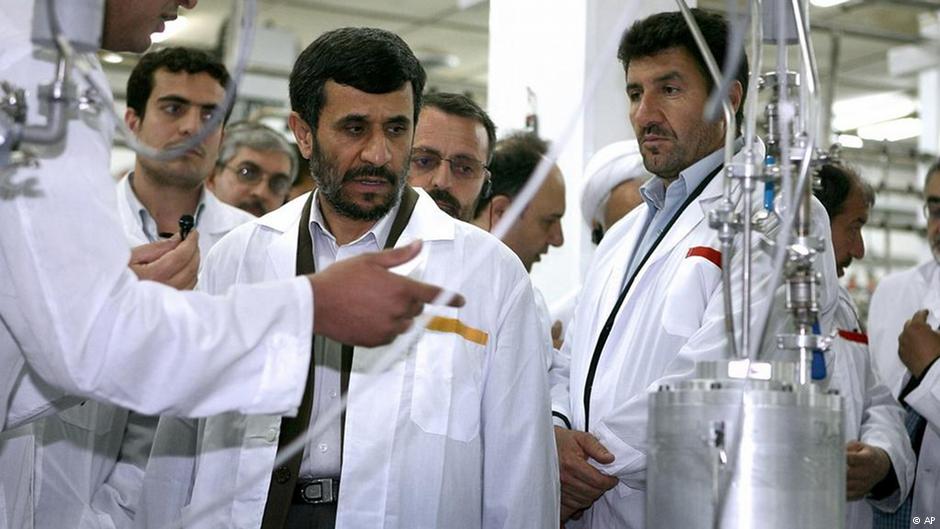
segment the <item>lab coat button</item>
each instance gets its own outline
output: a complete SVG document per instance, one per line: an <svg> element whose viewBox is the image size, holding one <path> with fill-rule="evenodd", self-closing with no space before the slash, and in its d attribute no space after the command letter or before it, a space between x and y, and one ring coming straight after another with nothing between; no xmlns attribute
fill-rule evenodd
<svg viewBox="0 0 940 529"><path fill-rule="evenodd" d="M270 428L267 432L265 438L267 441L272 443L277 441L278 437L278 430L274 428Z"/></svg>
<svg viewBox="0 0 940 529"><path fill-rule="evenodd" d="M283 466L283 465L274 470L274 478L277 483L282 484L287 483L291 478L291 472L287 466Z"/></svg>

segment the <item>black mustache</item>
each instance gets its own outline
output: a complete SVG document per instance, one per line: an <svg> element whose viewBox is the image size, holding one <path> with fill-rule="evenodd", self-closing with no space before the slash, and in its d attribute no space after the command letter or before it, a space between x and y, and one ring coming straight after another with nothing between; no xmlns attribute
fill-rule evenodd
<svg viewBox="0 0 940 529"><path fill-rule="evenodd" d="M447 204L452 207L455 212L460 212L460 204L454 196L445 190L437 188L435 188L428 191L429 196L437 202L442 202Z"/></svg>
<svg viewBox="0 0 940 529"><path fill-rule="evenodd" d="M381 177L388 181L389 183L394 185L397 182L398 176L387 168L383 166L381 167L367 165L352 169L346 172L344 176L344 182L348 182L360 177Z"/></svg>
<svg viewBox="0 0 940 529"><path fill-rule="evenodd" d="M643 135L650 135L650 134L658 136L668 137L672 138L674 135L660 126L656 124L651 124L643 129Z"/></svg>

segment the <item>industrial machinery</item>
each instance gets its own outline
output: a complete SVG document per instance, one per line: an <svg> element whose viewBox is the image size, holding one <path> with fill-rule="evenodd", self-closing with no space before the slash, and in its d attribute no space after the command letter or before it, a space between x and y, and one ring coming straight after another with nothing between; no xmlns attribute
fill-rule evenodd
<svg viewBox="0 0 940 529"><path fill-rule="evenodd" d="M729 360L698 363L692 378L660 387L649 398L649 449L647 479L647 519L650 527L664 528L838 528L844 526L845 480L842 398L817 382L826 377L822 354L831 339L820 334L819 278L816 266L825 242L813 235L810 198L814 169L826 159L815 148L819 128L816 67L808 31L807 2L799 0L758 0L749 2L749 13L732 22L732 36L750 26L752 69L741 162L731 162L731 152L726 153L724 201L708 216L722 243L724 296L730 344ZM752 252L772 256L773 274L768 287L778 292L776 303L752 304ZM734 237L760 244L743 244L741 299L736 313L730 280ZM721 78L688 7L678 1L705 57L711 59L718 95L731 78ZM764 153L756 139L757 85L767 92L765 146ZM776 46L777 68L758 79L763 46ZM801 58L797 71L791 71L788 62L793 45ZM728 108L724 109L729 131L734 130ZM776 304L778 313L773 325L767 325ZM763 188L763 205L753 198Z"/></svg>
<svg viewBox="0 0 940 529"><path fill-rule="evenodd" d="M820 334L818 260L823 243L812 234L810 199L814 168L825 158L816 151L819 122L816 65L808 31L807 0L749 0L745 16L733 18L732 42L743 42L743 35L750 34L752 69L744 127L744 142L735 160L734 114L723 95L734 78L726 64L723 77L683 0L677 0L709 65L716 84L715 112L723 112L727 127L723 199L708 217L721 242L724 301L730 348L727 360L699 363L692 378L658 388L649 398L649 449L647 479L647 521L656 529L723 528L840 528L845 520L845 464L841 397L818 385L820 359L831 338ZM23 87L6 80L0 87L0 197L31 193L31 182L12 181L15 166L32 163L27 147L59 143L75 107L93 105L106 112L115 112L102 81L89 73L87 53L99 47L104 0L37 0L32 40L57 57L56 75L45 87ZM770 285L784 294L788 328L772 325L773 303L752 304L752 265L757 251L772 262ZM175 157L199 143L225 117L221 111L187 144L161 153L140 144L125 130L125 142L140 154L163 159ZM242 35L232 83L241 77L251 43L255 3L245 0L242 15ZM516 216L539 187L567 138L557 142L512 207ZM758 85L767 92L765 144L757 140ZM28 124L25 90L35 90L45 123ZM777 47L777 69L761 76L761 59L764 46ZM734 300L730 271L734 265L743 267L740 300ZM741 245L743 256L733 259L734 240L758 241ZM299 438L282 457L301 449L307 438ZM788 62L793 48L801 59L792 70ZM394 362L397 355L391 352L380 370ZM235 95L230 86L225 108ZM581 107L572 115L572 131ZM210 508L227 502L224 496ZM402 342L416 339L412 332Z"/></svg>

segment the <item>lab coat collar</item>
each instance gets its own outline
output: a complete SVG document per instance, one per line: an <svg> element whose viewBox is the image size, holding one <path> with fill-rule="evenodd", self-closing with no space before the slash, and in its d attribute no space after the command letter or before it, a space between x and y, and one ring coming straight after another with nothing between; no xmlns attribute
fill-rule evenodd
<svg viewBox="0 0 940 529"><path fill-rule="evenodd" d="M684 238L706 218L707 212L714 208L718 201L722 198L723 180L727 177L722 168L706 186L698 198L685 209L641 269L637 271L637 276L634 282L641 280L646 271L660 259L671 253ZM709 173L724 162L722 149L704 158L683 172L694 170ZM755 160L762 160L766 149L758 137L755 144ZM734 162L743 162L744 154L740 149L743 145L743 140L739 137L735 144L737 152L733 158ZM732 187L732 197L737 194L739 182L735 181Z"/></svg>
<svg viewBox="0 0 940 529"><path fill-rule="evenodd" d="M251 219L250 214L220 201L211 191L204 187L202 196L197 211L197 222L196 227L202 234L217 236L223 235Z"/></svg>
<svg viewBox="0 0 940 529"><path fill-rule="evenodd" d="M202 192L195 213L195 228L205 235L222 236L243 223L249 216L240 214L240 210L221 202L213 193L203 186ZM131 183L134 172L130 172L118 182L118 190L119 204L134 214L131 217L138 229L150 238L148 231L155 230L155 222L149 212L136 196ZM148 230L144 229L145 224L149 225Z"/></svg>
<svg viewBox="0 0 940 529"><path fill-rule="evenodd" d="M295 263L299 221L304 205L311 193L307 193L296 198L280 208L262 217L256 221L262 228L272 230L279 233L268 249L270 262L278 278L287 278L295 275ZM421 189L415 189L419 196L410 220L397 241L396 247L400 247L418 239L425 241L444 240L453 240L455 236L455 220L439 209L434 201Z"/></svg>

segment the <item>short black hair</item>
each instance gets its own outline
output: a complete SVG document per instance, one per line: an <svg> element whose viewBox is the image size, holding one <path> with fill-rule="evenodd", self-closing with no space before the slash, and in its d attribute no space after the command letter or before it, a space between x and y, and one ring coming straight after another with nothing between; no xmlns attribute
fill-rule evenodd
<svg viewBox="0 0 940 529"><path fill-rule="evenodd" d="M681 12L665 12L656 14L634 23L622 36L618 51L618 58L627 72L631 59L649 57L673 48L684 48L694 59L711 92L715 85L706 63ZM693 8L692 13L719 68L724 67L730 35L729 27L726 19L722 16ZM740 132L743 115L744 104L747 96L749 67L746 53L741 49L741 60L734 78L742 84L742 99L736 113L737 132Z"/></svg>
<svg viewBox="0 0 940 529"><path fill-rule="evenodd" d="M926 188L930 181L932 177L936 176L940 176L940 158L938 158L928 169L926 173L924 185L925 188L924 191L926 194Z"/></svg>
<svg viewBox="0 0 940 529"><path fill-rule="evenodd" d="M496 144L496 126L486 112L468 96L456 93L438 92L434 92L424 95L420 108L433 107L447 114L472 119L482 124L486 131L488 143L486 164L489 164L492 160Z"/></svg>
<svg viewBox="0 0 940 529"><path fill-rule="evenodd" d="M852 190L857 188L863 194L863 198L868 206L872 207L875 202L875 193L871 185L861 177L857 170L841 162L826 162L819 168L818 173L821 185L812 192L824 206L831 220L843 212L845 203Z"/></svg>
<svg viewBox="0 0 940 529"><path fill-rule="evenodd" d="M218 82L225 89L229 83L230 76L224 64L206 52L196 49L181 47L169 47L142 55L128 78L126 98L128 108L132 108L139 118L144 118L147 102L154 87L154 75L159 69L164 69L172 73L184 72L189 74L206 73ZM226 109L226 120L230 109Z"/></svg>
<svg viewBox="0 0 940 529"><path fill-rule="evenodd" d="M384 94L400 90L405 83L410 83L413 89L414 109L413 120L417 122L426 76L424 69L407 44L398 36L388 31L374 28L358 28L346 27L323 33L298 56L289 78L289 91L291 108L299 114L311 128L317 128L320 112L326 103L324 87L328 80L372 94Z"/></svg>
<svg viewBox="0 0 940 529"><path fill-rule="evenodd" d="M549 146L548 142L540 138L536 134L529 132L519 132L511 135L497 142L493 157L489 166L491 174L492 189L488 196L481 196L473 216L478 217L490 202L493 196L502 195L514 199L533 173L543 157L547 154Z"/></svg>

